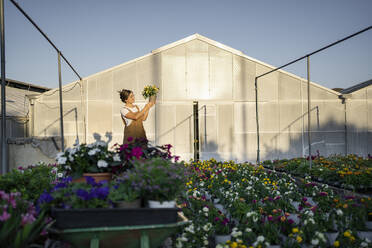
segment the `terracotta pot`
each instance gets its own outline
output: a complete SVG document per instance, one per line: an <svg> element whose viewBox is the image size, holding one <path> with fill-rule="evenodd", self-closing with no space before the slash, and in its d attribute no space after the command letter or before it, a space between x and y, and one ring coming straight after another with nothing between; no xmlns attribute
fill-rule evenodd
<svg viewBox="0 0 372 248"><path fill-rule="evenodd" d="M112 179L112 173L107 172L105 173L83 173L83 177L87 177L89 176L94 178L97 183L105 180L107 181L111 181Z"/></svg>
<svg viewBox="0 0 372 248"><path fill-rule="evenodd" d="M87 176L94 178L95 182L97 182L97 183L105 180L107 181L111 181L112 179L112 173L108 173L110 172L106 173L83 173L83 177L72 180L72 182L76 183L85 182L86 182L86 178L84 177L89 177Z"/></svg>
<svg viewBox="0 0 372 248"><path fill-rule="evenodd" d="M149 102L157 103L156 102L156 100L157 96L155 95L149 97Z"/></svg>

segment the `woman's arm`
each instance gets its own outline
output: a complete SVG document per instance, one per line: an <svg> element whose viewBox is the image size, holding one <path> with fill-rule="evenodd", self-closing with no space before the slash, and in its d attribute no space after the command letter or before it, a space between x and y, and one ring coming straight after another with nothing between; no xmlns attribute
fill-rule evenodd
<svg viewBox="0 0 372 248"><path fill-rule="evenodd" d="M146 110L143 116L143 121L146 121L147 118L149 113L149 109L147 110Z"/></svg>
<svg viewBox="0 0 372 248"><path fill-rule="evenodd" d="M154 105L152 104L154 103L150 102L146 104L144 108L140 111L136 112L137 113L131 112L131 111L126 114L125 117L133 120L137 120L145 115L146 111L148 114L149 109Z"/></svg>

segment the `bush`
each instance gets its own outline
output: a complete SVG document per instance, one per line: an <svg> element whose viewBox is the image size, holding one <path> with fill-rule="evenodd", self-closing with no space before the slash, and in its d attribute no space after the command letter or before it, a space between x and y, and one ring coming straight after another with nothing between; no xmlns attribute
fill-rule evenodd
<svg viewBox="0 0 372 248"><path fill-rule="evenodd" d="M54 165L47 165L42 163L37 165L31 166L25 169L21 168L12 170L12 171L0 177L0 188L4 191L8 193L13 192L20 192L23 198L24 199L35 203L44 190L49 190L53 187L52 182L56 179L58 172L58 167Z"/></svg>

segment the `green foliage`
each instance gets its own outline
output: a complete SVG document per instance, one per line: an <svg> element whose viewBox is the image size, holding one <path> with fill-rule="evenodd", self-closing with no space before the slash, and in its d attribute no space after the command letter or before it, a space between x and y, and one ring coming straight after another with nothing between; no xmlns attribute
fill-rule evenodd
<svg viewBox="0 0 372 248"><path fill-rule="evenodd" d="M52 183L56 178L58 172L58 168L54 165L39 164L35 166L31 166L26 169L21 169L17 170L15 169L8 173L0 177L0 189L6 192L20 192L25 200L36 202L39 197L44 190L48 190L52 188Z"/></svg>

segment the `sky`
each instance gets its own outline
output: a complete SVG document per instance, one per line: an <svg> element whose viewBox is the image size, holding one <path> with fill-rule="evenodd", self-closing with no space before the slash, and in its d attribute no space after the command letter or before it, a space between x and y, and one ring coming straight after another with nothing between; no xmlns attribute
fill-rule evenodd
<svg viewBox="0 0 372 248"><path fill-rule="evenodd" d="M160 47L197 33L238 50L251 57L276 67L280 66L367 27L372 25L372 0L366 0L232 0L156 0L104 0L15 0L23 9L49 37L83 78L144 55ZM4 0L6 65L6 77L12 79L51 88L58 88L58 70L57 53L40 34L15 7L9 0ZM372 79L372 29L366 32L311 57L310 62L310 80L328 88L345 88ZM288 67L284 69L306 79L306 60ZM63 62L62 67L62 83L66 84L78 80L77 76Z"/></svg>

